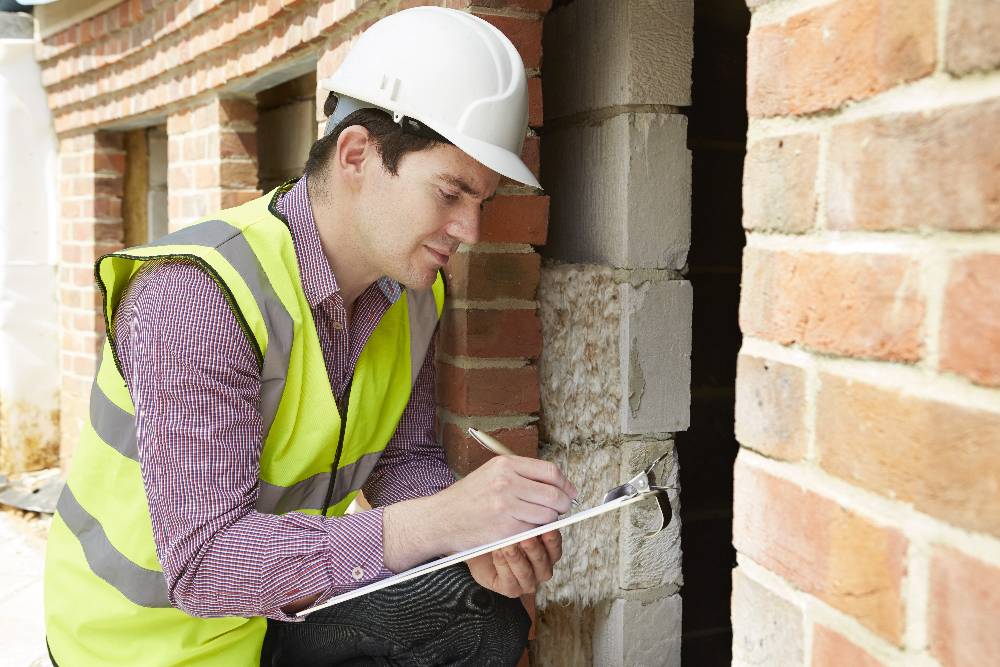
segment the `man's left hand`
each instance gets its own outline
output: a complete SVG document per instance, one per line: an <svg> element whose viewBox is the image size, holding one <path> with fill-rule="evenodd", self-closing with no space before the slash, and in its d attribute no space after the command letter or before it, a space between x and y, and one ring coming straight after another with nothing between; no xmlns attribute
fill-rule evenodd
<svg viewBox="0 0 1000 667"><path fill-rule="evenodd" d="M474 579L484 587L511 598L515 598L535 591L538 585L551 578L553 573L553 565L561 558L562 552L561 534L557 529L504 548L470 559L467 564Z"/></svg>

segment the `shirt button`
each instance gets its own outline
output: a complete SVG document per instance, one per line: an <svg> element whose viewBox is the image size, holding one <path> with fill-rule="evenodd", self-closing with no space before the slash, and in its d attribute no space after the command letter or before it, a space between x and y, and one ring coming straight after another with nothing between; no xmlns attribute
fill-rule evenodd
<svg viewBox="0 0 1000 667"><path fill-rule="evenodd" d="M343 330L344 326L342 322L338 321L335 320L333 324L334 328L337 330Z"/></svg>
<svg viewBox="0 0 1000 667"><path fill-rule="evenodd" d="M353 569L351 573L352 578L356 581L360 581L364 576L364 570L358 566Z"/></svg>

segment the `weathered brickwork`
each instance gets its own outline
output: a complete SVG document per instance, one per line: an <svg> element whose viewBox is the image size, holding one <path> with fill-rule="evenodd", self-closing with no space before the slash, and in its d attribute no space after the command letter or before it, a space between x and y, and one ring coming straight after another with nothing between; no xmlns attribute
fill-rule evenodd
<svg viewBox="0 0 1000 667"><path fill-rule="evenodd" d="M754 0L748 47L748 147L744 176L744 226L747 232L740 311L743 340L736 391L736 432L742 446L735 470L734 540L739 560L733 593L734 657L739 664L830 665L979 665L996 660L1000 564L1000 366L1000 197L997 189L1000 155L993 140L1000 115L996 6L976 0L941 2ZM764 618L746 611L766 608Z"/></svg>

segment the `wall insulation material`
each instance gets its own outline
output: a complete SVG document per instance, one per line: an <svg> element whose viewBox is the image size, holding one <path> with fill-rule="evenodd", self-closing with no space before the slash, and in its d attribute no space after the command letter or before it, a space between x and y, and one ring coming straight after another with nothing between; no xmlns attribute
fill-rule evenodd
<svg viewBox="0 0 1000 667"><path fill-rule="evenodd" d="M541 433L543 440L567 445L588 443L593 448L618 435L619 407L622 396L619 348L621 306L613 268L600 266L576 264L546 264L541 274L538 294L544 344L544 350L539 366L542 414Z"/></svg>
<svg viewBox="0 0 1000 667"><path fill-rule="evenodd" d="M539 291L540 312L545 346L540 366L540 384L542 408L540 457L555 462L578 488L584 508L598 504L607 490L626 481L662 453L670 453L661 467L660 482L677 487L671 439L641 439L621 435L619 406L622 398L621 349L622 303L613 268L590 265L548 264L543 268ZM656 528L656 507L650 502L566 528L563 555L552 579L539 589L536 602L542 611L553 604L590 606L650 588L669 595L679 587L681 561L679 523L676 516L669 528L654 536L646 535ZM678 495L675 489L670 495L676 506Z"/></svg>
<svg viewBox="0 0 1000 667"><path fill-rule="evenodd" d="M57 290L56 262L57 254L57 145L37 63L34 59L32 39L0 39L0 472L8 473L53 466L58 460L58 392L59 388Z"/></svg>

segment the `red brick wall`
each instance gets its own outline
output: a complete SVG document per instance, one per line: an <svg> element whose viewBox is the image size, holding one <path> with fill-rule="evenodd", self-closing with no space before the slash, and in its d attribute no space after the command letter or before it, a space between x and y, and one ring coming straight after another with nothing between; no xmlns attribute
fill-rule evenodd
<svg viewBox="0 0 1000 667"><path fill-rule="evenodd" d="M60 397L61 462L65 465L71 455L88 409L90 390L96 368L96 357L103 343L105 327L100 305L100 295L95 286L93 264L99 256L121 248L124 230L121 210L125 161L122 134L113 132L94 132L60 139L59 148L60 238L59 287L61 392Z"/></svg>
<svg viewBox="0 0 1000 667"><path fill-rule="evenodd" d="M1000 143L992 139L1000 129L1000 13L986 0L896 2L892 0L748 2L754 12L748 45L748 107L750 122L744 181L744 225L747 231L740 316L744 340L738 367L736 429L742 448L735 469L734 543L738 551L738 580L751 579L761 587L735 586L734 610L755 603L759 619L734 618L734 658L801 664L990 664L1000 650L996 630L1000 599L1000 396ZM781 629L763 635L769 617Z"/></svg>

